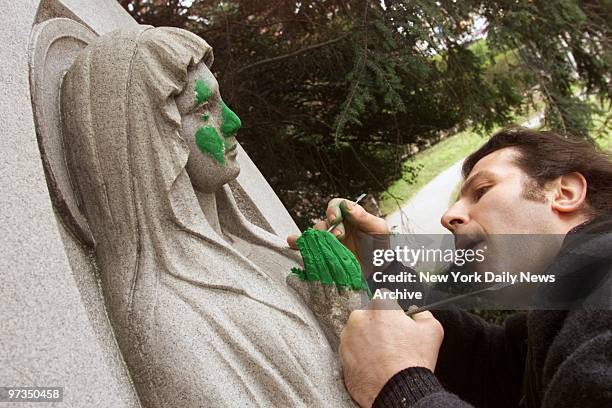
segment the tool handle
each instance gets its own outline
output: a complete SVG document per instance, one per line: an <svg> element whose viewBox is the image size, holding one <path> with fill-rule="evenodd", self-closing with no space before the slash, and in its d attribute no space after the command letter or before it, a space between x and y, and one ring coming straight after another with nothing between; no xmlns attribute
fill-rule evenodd
<svg viewBox="0 0 612 408"><path fill-rule="evenodd" d="M434 307L453 302L460 299L482 293L488 291L493 291L501 289L506 286L493 285L493 286L482 289L477 290L466 294L462 294L445 299L426 305L417 308L409 309L404 313L408 316L411 316L418 313L428 310Z"/></svg>

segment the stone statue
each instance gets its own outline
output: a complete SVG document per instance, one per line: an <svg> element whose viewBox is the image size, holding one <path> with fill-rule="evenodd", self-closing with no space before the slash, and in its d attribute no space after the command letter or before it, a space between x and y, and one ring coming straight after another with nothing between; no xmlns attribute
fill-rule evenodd
<svg viewBox="0 0 612 408"><path fill-rule="evenodd" d="M60 97L63 145L74 202L66 207L94 247L94 255L110 320L143 407L262 406L352 406L342 382L339 362L313 313L284 281L289 270L300 263L299 255L287 248L283 240L248 221L240 211L227 184L238 176L235 134L241 122L222 101L217 82L209 68L213 60L212 50L204 40L183 29L134 26L93 39L78 55L62 80Z"/></svg>

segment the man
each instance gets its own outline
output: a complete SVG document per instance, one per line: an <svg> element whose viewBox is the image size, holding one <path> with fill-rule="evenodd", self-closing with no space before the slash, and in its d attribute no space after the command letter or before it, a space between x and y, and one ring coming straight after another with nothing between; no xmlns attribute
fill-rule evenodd
<svg viewBox="0 0 612 408"><path fill-rule="evenodd" d="M601 311L532 311L509 316L503 327L488 324L476 316L459 310L423 312L408 318L395 302L376 300L366 310L353 311L341 336L340 353L346 387L356 402L363 407L460 407L473 405L481 407L597 407L612 406L612 313L609 302ZM586 142L566 139L552 132L539 132L513 126L498 133L464 161L463 170L465 180L457 200L442 217L442 224L454 234L566 234L566 242L576 231L597 233L600 238L598 249L605 258L612 254L612 160ZM333 199L327 209L327 219L315 226L322 230L342 216L342 222L333 231L346 246L357 254L358 233L389 233L384 221L367 213L359 206L343 199ZM592 265L577 264L569 255L564 257L561 245L558 254L551 264L587 278L592 273L610 277L611 263ZM610 279L603 288L609 301ZM289 237L290 245L296 237Z"/></svg>

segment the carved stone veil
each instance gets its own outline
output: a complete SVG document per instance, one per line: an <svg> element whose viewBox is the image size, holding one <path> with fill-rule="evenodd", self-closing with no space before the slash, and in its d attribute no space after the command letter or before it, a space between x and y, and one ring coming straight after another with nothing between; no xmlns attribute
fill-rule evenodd
<svg viewBox="0 0 612 408"><path fill-rule="evenodd" d="M286 285L283 276L300 260L285 247L283 240L248 221L240 211L227 184L215 193L223 235L218 234L203 216L198 197L185 168L189 152L179 132L182 120L174 99L184 88L188 70L200 62L212 63L212 51L205 41L185 30L142 26L116 31L98 38L78 23L52 20L39 31L36 45L42 66L60 37L76 58L32 81L43 90L32 97L51 98L56 108L36 113L45 169L55 184L54 203L64 222L83 243L92 247L101 280L107 310L122 353L144 406L341 406L353 405L343 386L337 360L312 313Z"/></svg>

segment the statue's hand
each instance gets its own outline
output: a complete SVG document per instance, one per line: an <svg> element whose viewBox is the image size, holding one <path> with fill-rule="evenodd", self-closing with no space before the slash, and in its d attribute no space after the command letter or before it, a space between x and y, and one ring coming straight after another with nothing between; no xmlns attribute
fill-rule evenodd
<svg viewBox="0 0 612 408"><path fill-rule="evenodd" d="M361 259L360 248L360 242L363 236L387 235L390 231L384 219L380 218L368 213L363 207L349 200L340 198L335 198L329 201L326 211L326 215L325 219L315 224L313 228L319 230L327 230L331 225L335 225L331 232L335 236L355 255L357 259ZM294 249L298 249L297 241L300 237L297 235L291 235L286 238L289 246Z"/></svg>
<svg viewBox="0 0 612 408"><path fill-rule="evenodd" d="M351 312L362 304L367 303L369 290L361 270L359 263L351 251L339 242L336 237L326 231L311 229L307 229L297 241L304 263L304 269L293 268L292 272L287 279L288 284L299 293L318 319L325 332L332 347L337 350L341 331Z"/></svg>
<svg viewBox="0 0 612 408"><path fill-rule="evenodd" d="M338 351L340 335L352 311L367 303L369 299L366 290L361 290L357 291L348 289L340 290L334 285L324 284L320 281L313 281L301 280L296 273L291 273L287 278L287 284L297 292L304 301L310 308L319 322L333 350Z"/></svg>

